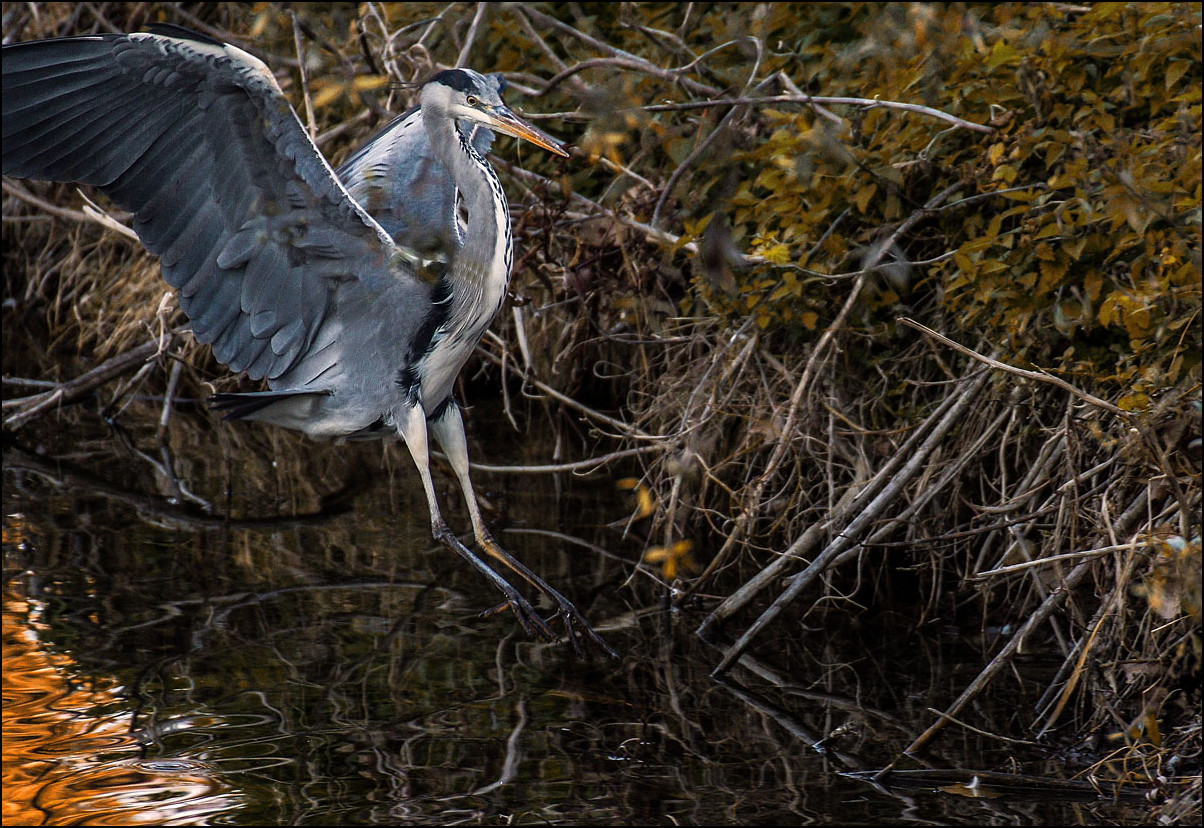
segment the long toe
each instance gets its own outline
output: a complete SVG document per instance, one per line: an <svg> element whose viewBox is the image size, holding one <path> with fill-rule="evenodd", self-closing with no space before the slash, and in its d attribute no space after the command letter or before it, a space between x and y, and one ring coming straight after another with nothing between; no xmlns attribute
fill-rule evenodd
<svg viewBox="0 0 1204 828"><path fill-rule="evenodd" d="M556 641L557 637L529 603L515 588L460 542L440 518L433 520L433 537L466 560L483 575L505 596L506 600L496 607L483 613L481 617L487 617L508 608L513 611L518 620L528 635L551 642Z"/></svg>
<svg viewBox="0 0 1204 828"><path fill-rule="evenodd" d="M509 599L494 607L480 613L478 618L486 618L508 610L513 611L520 624L528 635L550 643L559 639L543 619L526 600L521 598L516 599Z"/></svg>
<svg viewBox="0 0 1204 828"><path fill-rule="evenodd" d="M618 655L592 627L574 606L566 601L560 607L558 614L562 619L567 631L570 640L578 656L583 655L583 650L577 634L578 629L596 646L611 658L618 659Z"/></svg>
<svg viewBox="0 0 1204 828"><path fill-rule="evenodd" d="M486 532L481 531L477 536L478 544L487 555L507 567L554 602L557 607L557 616L565 625L566 635L578 656L583 656L583 649L578 634L579 630L595 645L611 658L619 658L618 654L603 640L571 602L503 548Z"/></svg>

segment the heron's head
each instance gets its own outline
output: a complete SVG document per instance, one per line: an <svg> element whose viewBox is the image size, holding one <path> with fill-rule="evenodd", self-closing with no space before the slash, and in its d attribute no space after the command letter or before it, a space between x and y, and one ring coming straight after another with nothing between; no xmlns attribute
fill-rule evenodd
<svg viewBox="0 0 1204 828"><path fill-rule="evenodd" d="M499 81L466 68L443 70L424 85L421 94L422 108L427 111L433 110L451 119L484 125L492 130L524 139L558 155L568 157L560 142L523 121L510 111L501 98Z"/></svg>

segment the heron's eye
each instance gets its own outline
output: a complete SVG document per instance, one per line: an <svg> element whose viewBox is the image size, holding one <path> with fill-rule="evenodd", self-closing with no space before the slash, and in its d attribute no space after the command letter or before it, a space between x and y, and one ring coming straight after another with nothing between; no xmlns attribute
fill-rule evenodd
<svg viewBox="0 0 1204 828"><path fill-rule="evenodd" d="M469 106L477 106L479 100L475 96L469 95L466 101Z"/></svg>

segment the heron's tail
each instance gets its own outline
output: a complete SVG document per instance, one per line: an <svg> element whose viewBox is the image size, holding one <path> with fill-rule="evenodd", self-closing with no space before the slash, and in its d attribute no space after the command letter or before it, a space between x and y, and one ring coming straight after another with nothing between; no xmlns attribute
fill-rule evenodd
<svg viewBox="0 0 1204 828"><path fill-rule="evenodd" d="M263 421L288 426L288 421L298 417L305 418L319 402L321 397L329 396L330 391L273 390L257 392L219 393L210 398L209 402L214 409L226 412L224 419L231 420L243 419Z"/></svg>

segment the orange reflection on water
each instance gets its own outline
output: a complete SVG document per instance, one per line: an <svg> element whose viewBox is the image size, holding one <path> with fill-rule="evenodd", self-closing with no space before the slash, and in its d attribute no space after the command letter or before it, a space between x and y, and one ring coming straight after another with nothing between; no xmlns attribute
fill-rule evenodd
<svg viewBox="0 0 1204 828"><path fill-rule="evenodd" d="M17 593L21 583L16 579L5 589L1 629L3 636L3 764L0 776L3 786L2 822L6 825L122 825L207 824L215 817L239 809L238 794L229 790L205 763L178 759L144 760L137 735L131 732L130 702L103 686L81 686L74 675L72 658L49 650L39 638L36 604ZM15 529L11 523L5 527L6 536Z"/></svg>

